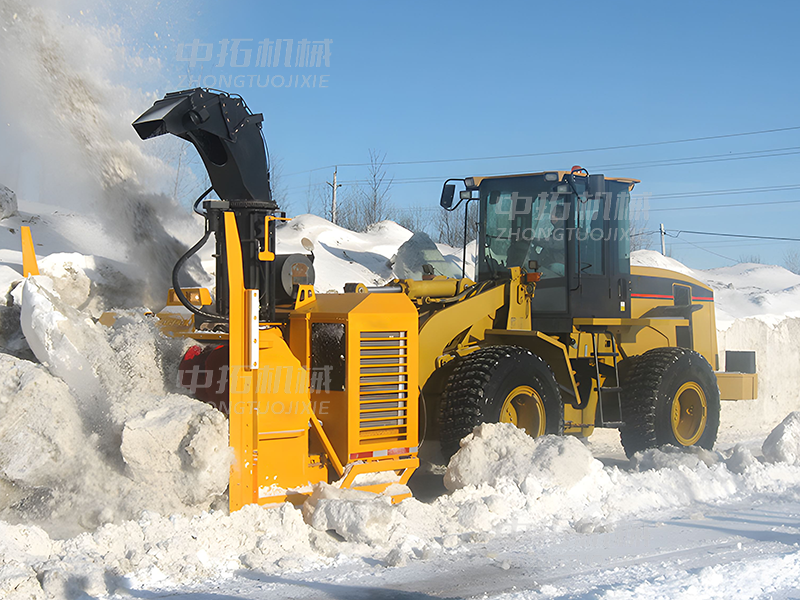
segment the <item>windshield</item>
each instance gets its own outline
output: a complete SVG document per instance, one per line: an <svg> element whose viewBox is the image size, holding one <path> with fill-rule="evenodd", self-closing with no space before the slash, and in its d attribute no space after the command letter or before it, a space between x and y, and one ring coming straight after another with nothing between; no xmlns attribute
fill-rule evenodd
<svg viewBox="0 0 800 600"><path fill-rule="evenodd" d="M484 180L480 187L481 216L485 226L481 241L482 249L479 258L479 276L481 280L494 278L507 273L511 267L523 267L527 270L530 261L535 261L542 277L534 297L533 309L544 312L561 312L566 310L566 263L567 237L565 233L569 211L570 188L564 183L545 181L543 175Z"/></svg>

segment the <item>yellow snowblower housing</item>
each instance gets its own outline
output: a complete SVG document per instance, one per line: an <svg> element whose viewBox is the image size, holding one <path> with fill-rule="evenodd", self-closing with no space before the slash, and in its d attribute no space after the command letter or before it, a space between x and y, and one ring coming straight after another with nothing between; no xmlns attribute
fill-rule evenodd
<svg viewBox="0 0 800 600"><path fill-rule="evenodd" d="M196 395L229 414L230 444L235 454L229 489L231 510L250 503L301 502L311 493L311 485L324 481L344 487L388 493L396 500L408 495L404 485L418 464L418 400L417 311L406 295L354 294L317 295L314 290L313 255L278 255L275 251L275 222L287 220L271 197L267 156L261 130L262 115L251 113L241 97L200 89L169 93L132 124L142 140L169 133L192 142L203 160L213 185L196 202L194 208L205 220L205 235L175 264L170 306L161 316L167 332L196 339L200 344L188 352L181 366L182 375L192 372ZM213 304L206 290L183 289L179 280L182 268L213 234L216 245L216 292ZM214 190L220 199L205 199ZM204 374L204 383L196 381L199 373Z"/></svg>

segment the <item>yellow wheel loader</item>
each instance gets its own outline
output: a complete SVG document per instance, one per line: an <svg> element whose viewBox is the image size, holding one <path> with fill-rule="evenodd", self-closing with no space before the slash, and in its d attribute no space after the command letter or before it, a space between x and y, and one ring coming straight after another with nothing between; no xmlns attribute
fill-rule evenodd
<svg viewBox="0 0 800 600"><path fill-rule="evenodd" d="M719 372L713 294L711 288L681 273L630 265L630 194L638 180L590 175L578 166L571 170L446 181L441 198L442 209L454 210L455 181L463 182L459 202L479 203L476 281L433 275L444 261L434 253L421 280L396 280L388 286L411 297L420 312L420 377L428 421L426 438L439 438L446 459L458 449L460 440L482 422L508 422L525 429L532 436L560 433L588 437L596 427L618 428L626 454L661 445L713 447L719 423L721 400L754 399L757 392L754 352L727 352L726 372Z"/></svg>
<svg viewBox="0 0 800 600"><path fill-rule="evenodd" d="M132 124L142 140L169 132L191 142L202 157L213 185L194 205L206 222L206 234L175 266L168 307L158 315L165 332L198 340L181 364L184 384L200 398L228 412L235 458L230 481L231 510L246 504L304 500L314 483L322 481L404 497L392 483L406 483L418 464L419 436L439 441L446 458L457 450L460 440L482 422L511 422L534 436L549 434L590 435L596 427L618 428L627 454L660 445L713 447L719 422L721 400L756 398L755 354L728 353L725 372L719 372L712 289L688 276L654 268L630 267L629 196L637 180L589 174L581 168L521 175L447 180L440 200L444 210L452 210L457 182L461 184L460 202L479 204L476 276L454 277L436 274L438 257L431 255L418 278L398 279L377 289L350 282L341 294L315 293L313 255L275 255L275 226L286 217L271 198L260 115L252 114L240 97L202 89L169 93ZM216 287L214 301L207 290L180 287L181 268L214 235L216 246ZM204 200L213 188L220 200Z"/></svg>

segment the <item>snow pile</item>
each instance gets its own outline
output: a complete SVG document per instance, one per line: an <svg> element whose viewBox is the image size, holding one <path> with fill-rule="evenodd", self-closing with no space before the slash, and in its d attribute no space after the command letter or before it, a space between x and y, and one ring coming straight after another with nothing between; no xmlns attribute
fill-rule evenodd
<svg viewBox="0 0 800 600"><path fill-rule="evenodd" d="M577 438L544 436L536 439L531 438L521 429L503 424L486 423L479 426L461 441L461 448L449 463L444 480L445 485L450 491L481 484L496 485L504 479L528 490L536 489L538 494L543 489L558 487L568 488L603 466L592 457L588 449Z"/></svg>
<svg viewBox="0 0 800 600"><path fill-rule="evenodd" d="M452 460L447 477L457 489L427 505L411 498L393 506L387 497L320 484L300 511L288 503L270 508L249 506L230 515L218 511L191 516L164 517L148 511L135 520L105 525L67 540L54 540L37 526L0 524L0 590L16 589L16 594L45 592L57 596L96 595L225 579L242 570L268 575L332 565L345 558L392 566L449 553L461 553L494 535L522 531L591 533L608 530L629 519L660 514L665 518L694 504L781 495L800 500L800 466L773 457L774 462L759 461L745 446L726 454L690 449L651 450L638 456L633 472L603 466L589 455L581 442L571 438L515 438L517 430L510 424L479 427ZM492 466L492 460L501 457L522 471L506 472Z"/></svg>
<svg viewBox="0 0 800 600"><path fill-rule="evenodd" d="M384 496L378 497L374 494L357 490L342 489L323 483L316 486L309 500L303 506L303 512L306 522L312 527L320 531L334 531L346 541L367 544L378 544L385 541L395 525L396 515L391 506L391 498Z"/></svg>
<svg viewBox="0 0 800 600"><path fill-rule="evenodd" d="M229 516L219 512L191 517L166 518L154 513L144 513L139 520L116 525L108 525L66 541L51 541L45 532L35 527L0 524L0 562L0 590L16 588L10 597L26 597L25 593L37 592L40 598L44 592L55 598L78 597L85 594L95 597L141 586L174 581L200 581L232 575L234 571L243 568L256 569L264 573L275 571L277 562L283 568L320 565L320 559L310 560L304 557L312 555L311 540L314 532L305 525L299 512L288 504L272 510L249 506Z"/></svg>
<svg viewBox="0 0 800 600"><path fill-rule="evenodd" d="M57 289L74 302L83 302L85 273L79 271L55 281L43 276L29 278L13 293L20 303L21 330L41 366L0 353L0 500L0 517L11 522L39 523L54 536L66 536L110 522L137 517L145 509L168 513L196 513L217 505L224 506L230 461L225 416L209 406L173 392L177 391L177 367L187 342L160 336L152 318L136 311L120 312L113 328L104 327L63 299Z"/></svg>
<svg viewBox="0 0 800 600"><path fill-rule="evenodd" d="M790 414L775 428L765 440L762 446L762 452L767 459L774 463L783 462L795 465L800 465L800 410Z"/></svg>
<svg viewBox="0 0 800 600"><path fill-rule="evenodd" d="M389 220L375 224L366 233L357 233L338 226L318 216L307 214L295 218L277 228L277 252L282 253L306 253L301 240L306 239L313 243L316 278L315 288L320 292L342 292L345 283L363 283L369 286L383 285L395 278L403 278L416 273L421 278L423 262L434 262L440 272L460 275L462 263L462 249L434 243L424 234L413 236L417 241L411 246L407 246L409 257L403 258L400 248L412 239L412 232ZM467 256L467 276L474 271L475 256L474 252L475 244L471 244Z"/></svg>
<svg viewBox="0 0 800 600"><path fill-rule="evenodd" d="M18 205L16 195L13 191L5 186L0 185L0 220L2 220L15 215L18 209Z"/></svg>
<svg viewBox="0 0 800 600"><path fill-rule="evenodd" d="M637 266L652 267L674 271L694 278L706 284L701 275L702 271L697 271L686 266L671 257L665 256L658 252L650 250L639 250L631 253L631 266Z"/></svg>
<svg viewBox="0 0 800 600"><path fill-rule="evenodd" d="M366 233L352 232L315 215L301 215L277 229L277 251L281 253L307 253L301 244L304 237L313 243L316 278L315 288L320 292L334 291L342 293L344 284L349 282L364 283L371 286L384 284L394 278L391 261L399 246L413 234L394 222L386 221L376 224Z"/></svg>
<svg viewBox="0 0 800 600"><path fill-rule="evenodd" d="M431 238L423 232L416 233L398 248L393 267L396 276L401 279L411 279L420 280L424 277L423 265L430 265L433 269L433 274L437 276L455 277L456 273L451 262L447 261Z"/></svg>

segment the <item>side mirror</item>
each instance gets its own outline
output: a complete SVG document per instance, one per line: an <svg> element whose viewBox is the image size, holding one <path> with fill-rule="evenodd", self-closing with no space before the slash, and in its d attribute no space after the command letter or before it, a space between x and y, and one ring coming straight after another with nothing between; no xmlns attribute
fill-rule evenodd
<svg viewBox="0 0 800 600"><path fill-rule="evenodd" d="M443 188L441 197L440 202L441 208L448 209L452 208L456 185L454 184L445 184Z"/></svg>

